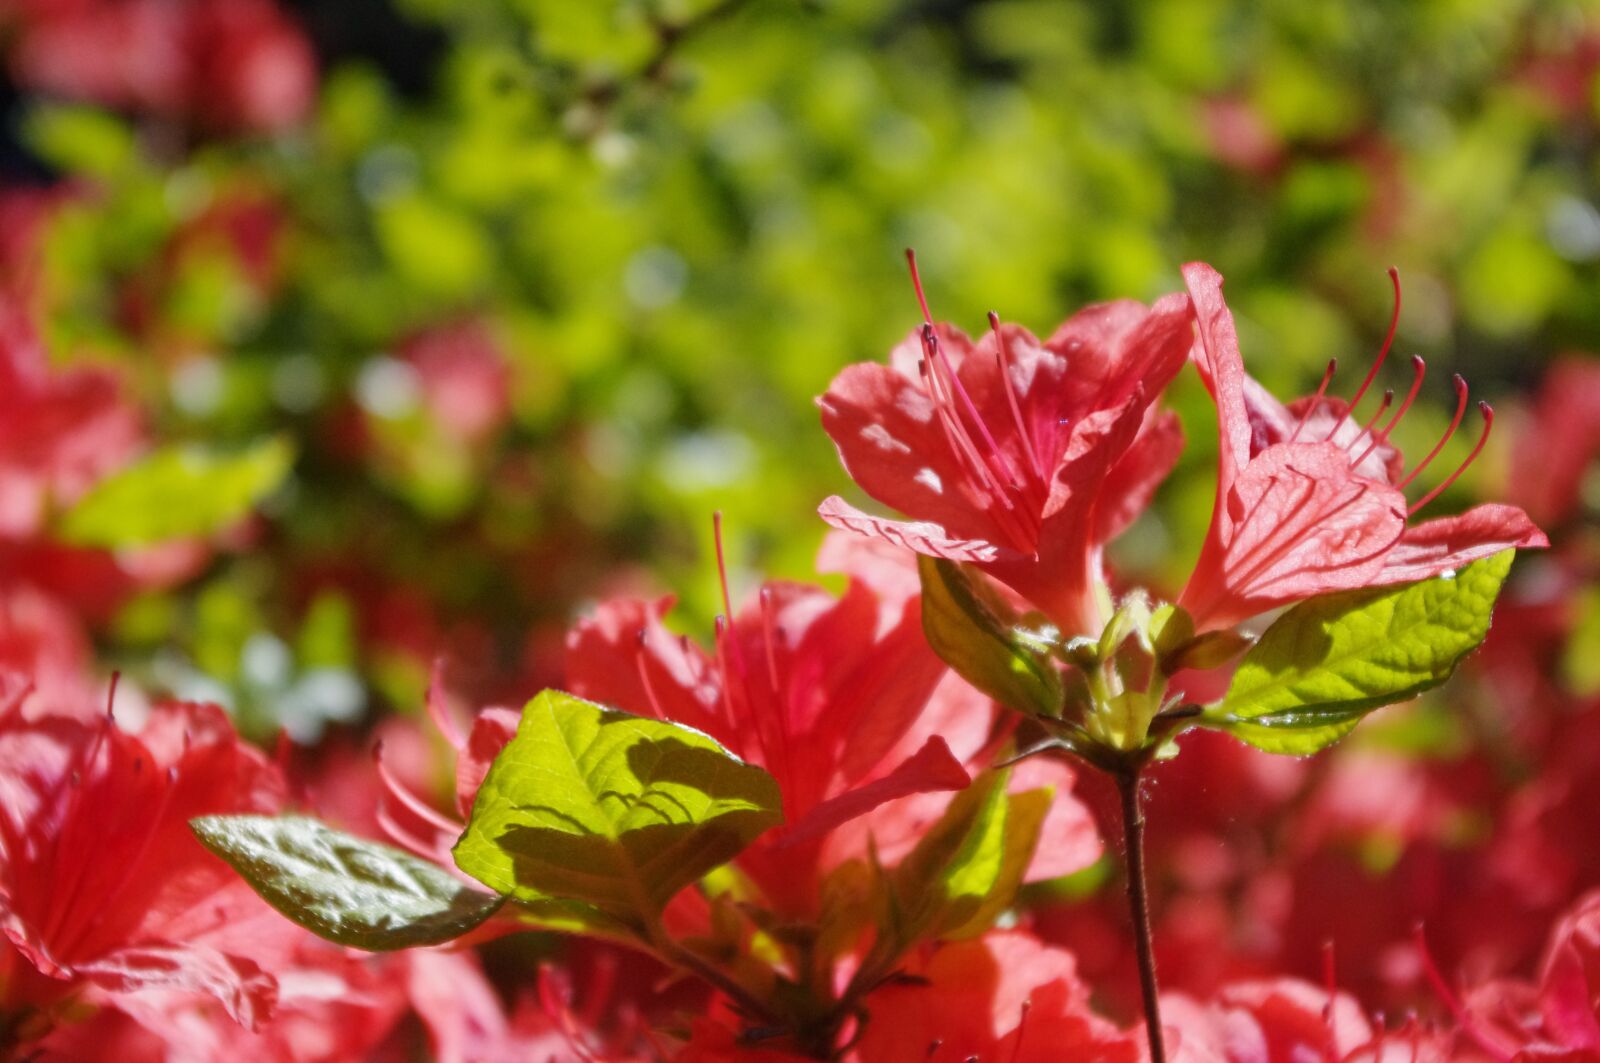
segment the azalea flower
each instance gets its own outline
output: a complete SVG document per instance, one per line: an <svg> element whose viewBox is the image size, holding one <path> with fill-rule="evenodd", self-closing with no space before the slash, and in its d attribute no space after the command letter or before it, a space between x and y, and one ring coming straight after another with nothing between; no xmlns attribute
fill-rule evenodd
<svg viewBox="0 0 1600 1063"><path fill-rule="evenodd" d="M1512 498L1521 502L1536 520L1548 526L1556 526L1581 512L1585 476L1600 453L1600 366L1590 357L1568 356L1555 363L1545 374L1537 398L1519 422L1520 429L1511 454L1511 473L1505 486Z"/></svg>
<svg viewBox="0 0 1600 1063"><path fill-rule="evenodd" d="M188 0L51 0L8 5L7 27L18 36L9 56L12 75L30 88L164 117L185 119L218 132L274 132L295 124L310 110L316 87L316 59L303 31L270 0L229 0L225 3Z"/></svg>
<svg viewBox="0 0 1600 1063"><path fill-rule="evenodd" d="M664 621L673 601L614 600L600 605L568 637L567 682L573 693L634 713L686 724L715 737L733 752L773 773L782 794L785 825L752 844L738 859L775 911L800 919L815 915L822 872L849 857L865 855L869 829L886 860L904 850L944 806L949 792L966 786L970 768L981 768L995 708L950 673L923 640L914 573L903 560L832 543L823 551L852 577L842 598L803 583L768 582L730 624L719 618L711 652L667 630ZM1051 767L1058 794L1040 846L1040 866L1058 875L1087 866L1100 852L1087 811L1066 793L1072 781L1069 768ZM724 607L732 612L724 577ZM934 807L919 803L915 795L926 795Z"/></svg>
<svg viewBox="0 0 1600 1063"><path fill-rule="evenodd" d="M1230 984L1203 1003L1181 994L1166 994L1162 1000L1163 1023L1168 1029L1175 1063L1298 1063L1305 1060L1326 1063L1440 1063L1455 1058L1452 1034L1429 1031L1412 1021L1392 1031L1373 1026L1351 994L1318 987L1298 979L1278 978Z"/></svg>
<svg viewBox="0 0 1600 1063"><path fill-rule="evenodd" d="M1547 539L1520 508L1494 504L1481 505L1459 515L1414 524L1409 521L1455 481L1480 453L1492 424L1492 408L1481 402L1485 429L1466 461L1413 503L1403 493L1429 466L1462 421L1468 399L1466 384L1456 377L1457 409L1448 431L1426 456L1409 467L1389 437L1417 397L1425 374L1421 358L1413 359L1414 379L1398 409L1390 415L1391 393L1364 423L1353 414L1390 349L1399 312L1397 278L1395 317L1380 355L1349 403L1326 394L1334 369L1332 364L1316 394L1285 407L1246 375L1231 314L1222 298L1222 277L1206 264L1194 263L1183 268L1199 328L1192 356L1216 404L1219 422L1219 475L1212 523L1194 571L1179 600L1202 629L1226 627L1270 609L1316 595L1341 590L1422 580L1507 549L1547 546Z"/></svg>
<svg viewBox="0 0 1600 1063"><path fill-rule="evenodd" d="M1183 439L1175 416L1151 410L1161 391L1182 367L1191 337L1189 299L1177 293L1148 306L1126 300L1088 307L1069 319L1042 343L1024 329L991 319L991 332L976 343L951 326L934 324L917 281L926 323L891 352L888 365L858 364L842 370L819 401L823 423L851 477L870 497L913 518L909 523L868 516L835 495L818 510L833 527L880 538L921 554L972 563L1015 590L1070 634L1098 634L1104 623L1102 548L1136 517L1176 460Z"/></svg>
<svg viewBox="0 0 1600 1063"><path fill-rule="evenodd" d="M17 1017L54 1008L79 996L133 1010L140 991L163 990L213 997L236 1022L255 1027L270 1013L279 994L279 984L260 962L293 927L275 916L226 865L205 851L188 830L188 819L209 813L274 811L284 798L279 774L260 753L240 743L226 717L215 706L170 703L156 706L139 735L125 734L108 714L96 719L25 711L26 686L10 682L0 703L0 926L8 942L0 988L0 1012Z"/></svg>

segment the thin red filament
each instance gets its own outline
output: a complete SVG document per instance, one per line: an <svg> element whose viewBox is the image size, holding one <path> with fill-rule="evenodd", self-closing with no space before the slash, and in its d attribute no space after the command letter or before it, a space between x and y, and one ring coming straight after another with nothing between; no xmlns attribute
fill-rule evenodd
<svg viewBox="0 0 1600 1063"><path fill-rule="evenodd" d="M1343 449L1348 453L1360 442L1363 436L1372 431L1374 426L1392 404L1394 396L1392 389L1386 389L1382 400L1374 413L1353 438Z"/></svg>
<svg viewBox="0 0 1600 1063"><path fill-rule="evenodd" d="M1027 454L1030 467L1037 479L1042 482L1045 476L1035 445L1021 412L1019 400L1009 372L1006 343L1002 332L1000 319L996 312L989 311L988 319L995 342L998 367L1010 410L1021 442Z"/></svg>
<svg viewBox="0 0 1600 1063"><path fill-rule="evenodd" d="M1337 359L1330 359L1327 366L1323 377L1315 393L1286 442L1293 443L1297 439L1309 420L1311 416L1320 405L1326 393L1337 367Z"/></svg>
<svg viewBox="0 0 1600 1063"><path fill-rule="evenodd" d="M1359 467L1368 455L1378 446L1388 441L1390 434L1408 412L1417 397L1424 379L1426 370L1425 362L1420 356L1414 355L1412 361L1414 372L1413 382L1399 408L1383 428L1375 432L1367 448L1352 463L1352 467Z"/></svg>
<svg viewBox="0 0 1600 1063"><path fill-rule="evenodd" d="M1501 1063L1508 1063L1516 1054L1515 1048L1508 1046L1499 1038L1489 1035L1466 1011L1461 1001L1450 988L1434 961L1427 947L1423 926L1419 922L1413 929L1414 944L1423 967L1425 976L1436 994L1445 1005L1460 1027L1483 1049Z"/></svg>
<svg viewBox="0 0 1600 1063"><path fill-rule="evenodd" d="M1018 1024L1016 1030L1016 1037L1011 1054L1010 1063L1015 1063L1020 1058L1023 1044L1027 1030L1027 1022L1032 1007L1031 1000L1024 1000L1022 1004Z"/></svg>
<svg viewBox="0 0 1600 1063"><path fill-rule="evenodd" d="M1401 311L1401 288L1397 269L1391 266L1387 271L1392 283L1394 295L1391 320L1384 340L1377 357L1356 393L1329 434L1331 440L1347 418L1361 401L1388 355L1396 334Z"/></svg>
<svg viewBox="0 0 1600 1063"><path fill-rule="evenodd" d="M1477 458L1486 444L1491 432L1493 423L1493 409L1488 403L1480 401L1478 405L1484 420L1484 428L1476 444L1465 460L1441 483L1436 486L1420 500L1408 509L1408 517L1418 511L1451 486Z"/></svg>
<svg viewBox="0 0 1600 1063"><path fill-rule="evenodd" d="M637 644L634 655L634 662L637 674L652 712L656 719L668 719L664 713L648 671L646 646L647 632L642 626L637 633Z"/></svg>
<svg viewBox="0 0 1600 1063"><path fill-rule="evenodd" d="M1452 377L1457 399L1457 408L1450 424L1445 432L1435 445L1419 464L1395 486L1399 489L1403 489L1434 460L1458 428L1466 410L1469 393L1468 385L1460 375L1456 374Z"/></svg>

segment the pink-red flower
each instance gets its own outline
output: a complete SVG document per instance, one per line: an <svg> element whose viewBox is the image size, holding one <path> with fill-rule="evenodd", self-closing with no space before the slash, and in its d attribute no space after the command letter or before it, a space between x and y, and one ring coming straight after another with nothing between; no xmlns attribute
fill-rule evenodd
<svg viewBox="0 0 1600 1063"><path fill-rule="evenodd" d="M941 808L945 793L968 784L968 761L978 766L995 710L947 671L923 640L914 575L903 562L872 551L834 547L824 551L842 562L852 579L841 598L816 587L786 582L765 583L730 625L720 620L711 652L669 632L662 621L672 600L606 602L568 637L568 685L574 693L629 711L694 726L775 775L782 795L785 825L758 840L738 858L774 910L799 919L815 915L821 872L849 857L865 855L865 838L858 828L870 824L885 857L931 817L914 795L925 795ZM1098 842L1083 808L1066 792L1072 776L1059 769L1055 807L1040 851L1055 874L1083 867L1098 855Z"/></svg>
<svg viewBox="0 0 1600 1063"><path fill-rule="evenodd" d="M875 991L864 1002L869 1016L857 1051L863 1063L960 1063L967 1060L1036 1063L1068 1059L1085 1063L1133 1063L1140 1058L1140 1042L1090 1010L1089 989L1078 977L1073 953L1043 944L1022 931L994 931L980 939L941 946L906 968L906 981Z"/></svg>
<svg viewBox="0 0 1600 1063"><path fill-rule="evenodd" d="M269 0L21 0L3 14L16 37L9 61L16 80L31 88L194 123L219 132L274 131L299 121L311 107L316 85L315 58L302 30Z"/></svg>
<svg viewBox="0 0 1600 1063"><path fill-rule="evenodd" d="M260 753L240 743L225 717L215 706L168 704L156 707L139 735L126 734L112 719L30 713L23 705L27 689L13 684L0 711L0 927L8 941L0 1009L9 1014L49 1008L78 996L103 1001L152 989L214 997L237 1022L254 1027L271 1011L280 987L258 961L282 935L299 936L299 931L276 917L227 866L205 851L188 830L188 819L205 813L274 811L283 798L280 776Z"/></svg>
<svg viewBox="0 0 1600 1063"><path fill-rule="evenodd" d="M870 497L913 518L909 523L872 517L831 496L819 511L835 527L884 539L922 554L973 563L1021 594L1070 634L1098 633L1105 619L1101 609L1102 548L1140 512L1182 448L1176 417L1151 410L1165 385L1180 371L1191 339L1189 300L1175 293L1149 307L1127 300L1088 307L1069 319L1043 344L1021 327L1003 326L991 315L992 332L975 343L952 327L928 322L892 351L887 365L857 363L840 372L820 401L822 421L851 477Z"/></svg>
<svg viewBox="0 0 1600 1063"><path fill-rule="evenodd" d="M1272 608L1330 591L1421 580L1506 549L1548 546L1546 538L1521 509L1506 505L1484 504L1459 515L1412 524L1408 520L1447 488L1477 455L1492 423L1492 410L1480 403L1485 419L1484 434L1465 463L1412 503L1404 492L1431 463L1466 413L1467 388L1457 377L1458 406L1448 433L1424 458L1409 467L1388 436L1418 395L1423 378L1422 359L1413 359L1414 379L1399 408L1390 414L1391 392L1364 423L1353 414L1393 341L1394 325L1377 361L1350 403L1326 395L1333 366L1316 394L1284 407L1245 373L1233 320L1222 296L1222 278L1210 267L1197 262L1184 269L1199 329L1193 357L1215 401L1219 420L1219 472L1213 519L1200 556L1180 600L1203 629L1225 627Z"/></svg>

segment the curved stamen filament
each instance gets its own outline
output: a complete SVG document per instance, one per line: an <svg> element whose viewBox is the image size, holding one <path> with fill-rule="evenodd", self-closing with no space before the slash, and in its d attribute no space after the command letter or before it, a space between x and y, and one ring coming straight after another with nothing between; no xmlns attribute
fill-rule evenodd
<svg viewBox="0 0 1600 1063"><path fill-rule="evenodd" d="M1394 396L1392 389L1386 389L1382 400L1373 414L1352 439L1349 443L1345 444L1342 449L1348 454L1359 444L1363 436L1372 431L1374 426L1392 404Z"/></svg>
<svg viewBox="0 0 1600 1063"><path fill-rule="evenodd" d="M1484 420L1484 427L1477 443L1467 457L1450 476L1430 491L1420 500L1408 509L1407 516L1414 514L1451 486L1479 456L1490 435L1493 423L1493 409L1488 403L1480 401L1479 408Z"/></svg>
<svg viewBox="0 0 1600 1063"><path fill-rule="evenodd" d="M937 333L933 326L925 324L923 328L924 345L931 353L944 375L946 388L951 395L958 397L967 414L981 435L988 450L988 456L998 467L994 470L1004 477L1014 489L1021 489L1021 479L1009 457L999 446L966 390L938 339Z"/></svg>
<svg viewBox="0 0 1600 1063"><path fill-rule="evenodd" d="M731 633L733 613L725 557L724 541L722 531L722 515L720 511L714 511L713 518L714 544L721 595L728 626ZM732 651L733 663L742 682L747 680L748 673L738 641L735 637L732 641Z"/></svg>
<svg viewBox="0 0 1600 1063"><path fill-rule="evenodd" d="M1418 923L1413 929L1414 944L1422 965L1425 976L1433 989L1457 1023L1482 1049L1501 1063L1508 1063L1516 1054L1516 1048L1505 1044L1503 1040L1484 1029L1468 1014L1461 1000L1450 988L1436 964L1427 946L1422 924Z"/></svg>
<svg viewBox="0 0 1600 1063"><path fill-rule="evenodd" d="M1337 359L1330 359L1326 368L1325 373L1315 393L1286 442L1294 443L1323 399L1337 368Z"/></svg>
<svg viewBox="0 0 1600 1063"><path fill-rule="evenodd" d="M988 468L977 455L974 444L965 435L959 423L950 412L938 377L926 357L919 361L919 369L952 452L967 471L970 484L978 489L981 505L992 505L996 496L1005 501L1005 494Z"/></svg>
<svg viewBox="0 0 1600 1063"><path fill-rule="evenodd" d="M1457 374L1452 377L1457 397L1457 409L1446 431L1430 451L1411 472L1395 485L1399 489L1403 489L1434 460L1456 431L1464 415L1467 406L1469 390L1464 378Z"/></svg>
<svg viewBox="0 0 1600 1063"><path fill-rule="evenodd" d="M771 685L773 710L775 714L779 751L782 762L782 778L786 783L791 777L792 759L788 701L785 696L785 689L781 682L776 653L776 628L770 587L762 587L759 596L762 619L763 636L769 681Z"/></svg>
<svg viewBox="0 0 1600 1063"><path fill-rule="evenodd" d="M1016 549L1023 551L1029 550L1032 539L1004 486L996 479L994 472L978 455L976 446L959 422L938 385L940 378L932 369L926 357L919 365L947 439L958 461L964 463L971 486L977 488L980 504L990 508L991 515Z"/></svg>
<svg viewBox="0 0 1600 1063"><path fill-rule="evenodd" d="M915 294L925 321L930 327L934 324L919 273L914 249L906 248L905 254L913 283Z"/></svg>
<svg viewBox="0 0 1600 1063"><path fill-rule="evenodd" d="M454 834L461 830L461 824L450 819L415 794L393 774L383 756L383 745L381 741L374 746L373 754L377 772L385 791L424 823L447 834Z"/></svg>
<svg viewBox="0 0 1600 1063"><path fill-rule="evenodd" d="M1412 361L1414 372L1413 382L1399 408L1383 428L1375 432L1367 448L1352 463L1353 468L1359 467L1368 455L1379 445L1388 441L1390 434L1410 409L1420 390L1426 371L1425 361L1420 356L1414 355Z"/></svg>
<svg viewBox="0 0 1600 1063"><path fill-rule="evenodd" d="M775 648L776 643L771 591L770 587L762 587L759 596L762 618L764 647L769 681L775 695L781 695L782 687L780 683Z"/></svg>
<svg viewBox="0 0 1600 1063"><path fill-rule="evenodd" d="M1401 311L1401 289L1397 269L1391 266L1387 271L1392 283L1394 294L1392 316L1386 335L1376 359L1359 388L1330 434L1329 439L1334 435L1360 402L1371 385L1389 353L1396 334Z"/></svg>
<svg viewBox="0 0 1600 1063"><path fill-rule="evenodd" d="M1021 412L1019 400L1009 372L1006 343L1002 332L1000 319L996 312L989 311L988 319L996 346L996 356L1000 376L1019 437L1028 457L1030 467L1037 479L1042 482L1045 476L1036 448Z"/></svg>
<svg viewBox="0 0 1600 1063"><path fill-rule="evenodd" d="M637 633L637 645L634 655L634 662L636 671L650 708L655 717L662 720L669 719L663 711L652 681L648 673L646 648L647 632L642 626Z"/></svg>
<svg viewBox="0 0 1600 1063"><path fill-rule="evenodd" d="M959 458L964 456L981 482L995 494L1005 508L1014 508L1002 481L1007 481L1014 490L1022 490L1022 479L1008 455L1001 449L965 388L940 343L917 266L914 250L907 248L906 255L914 290L925 321L920 336L927 365L922 374L936 408L945 407L947 435L954 437L952 444ZM967 417L981 434L987 451L979 448L967 430L961 414L963 406ZM1015 528L1008 528L1018 547L1025 549L1030 539L1025 527L1018 538ZM931 385L935 380L942 386L943 395ZM965 446L958 446L954 440L958 440Z"/></svg>
<svg viewBox="0 0 1600 1063"><path fill-rule="evenodd" d="M1032 1000L1024 1000L1021 1006L1019 1020L1016 1029L1016 1039L1013 1045L1010 1063L1015 1063L1021 1056L1023 1043L1027 1032L1027 1023L1032 1007Z"/></svg>

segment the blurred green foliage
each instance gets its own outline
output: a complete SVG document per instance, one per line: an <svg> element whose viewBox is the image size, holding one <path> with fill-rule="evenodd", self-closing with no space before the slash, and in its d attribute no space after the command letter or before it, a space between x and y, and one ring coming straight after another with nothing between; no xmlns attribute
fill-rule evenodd
<svg viewBox="0 0 1600 1063"><path fill-rule="evenodd" d="M822 533L816 502L847 487L811 405L840 366L882 356L917 320L900 251L917 247L935 312L976 331L990 308L1043 334L1084 302L1176 290L1180 262L1205 258L1226 275L1250 369L1282 394L1309 389L1333 356L1347 395L1388 325L1390 263L1406 282L1399 351L1424 353L1436 368L1399 442L1431 441L1451 411L1450 370L1490 397L1528 385L1555 352L1600 347L1600 45L1600 5L1510 0L1069 3L1058 0L595 0L400 0L400 16L433 29L443 44L426 69L396 73L349 55L329 62L311 120L270 139L190 139L128 115L34 97L26 100L25 139L40 158L94 191L66 202L49 225L43 301L54 350L133 365L165 438L244 445L273 433L295 440L299 457L265 543L160 602L139 598L111 634L131 654L161 643L235 692L270 689L281 706L304 675L331 664L355 667L391 703L414 708L432 649L452 645L480 690L520 690L555 677L555 634L585 598L640 585L677 590L698 623L719 609L708 549L711 510L726 513L737 594L756 570L805 577ZM428 389L395 353L420 332L465 321L480 325L509 359L509 423L465 443L431 421ZM1194 442L1153 513L1120 547L1124 563L1174 577L1196 550L1210 507L1213 426L1193 381L1173 394ZM207 222L220 205L244 202L270 213L275 238L263 261Z"/></svg>

